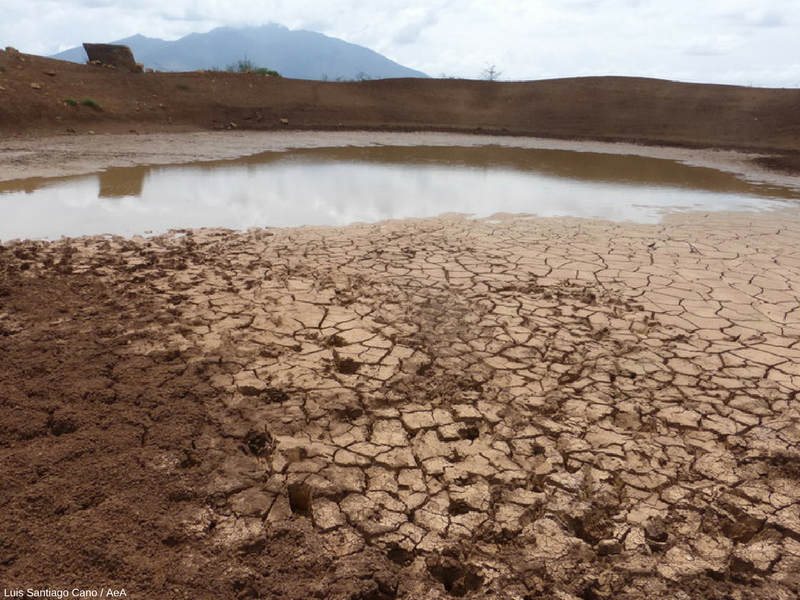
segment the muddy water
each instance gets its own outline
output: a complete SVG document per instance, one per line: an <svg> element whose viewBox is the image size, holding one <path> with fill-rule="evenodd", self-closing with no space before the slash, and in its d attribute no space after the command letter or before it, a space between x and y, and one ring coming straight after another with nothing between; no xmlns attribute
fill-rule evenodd
<svg viewBox="0 0 800 600"><path fill-rule="evenodd" d="M238 229L259 226L340 225L363 221L432 216L450 212L468 213L479 218L501 213L588 217L654 223L668 210L764 210L783 207L800 199L799 190L749 182L727 172L685 165L675 161L627 155L500 147L404 147L374 146L310 149L266 153L235 160L162 167L113 168L94 175L47 179L16 180L0 183L0 239L43 238L108 233L127 235L192 227L226 227Z"/></svg>

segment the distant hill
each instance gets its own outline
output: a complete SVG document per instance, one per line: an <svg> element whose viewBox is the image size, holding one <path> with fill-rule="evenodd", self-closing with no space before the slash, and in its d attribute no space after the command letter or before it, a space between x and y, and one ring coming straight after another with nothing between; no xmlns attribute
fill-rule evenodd
<svg viewBox="0 0 800 600"><path fill-rule="evenodd" d="M367 48L315 32L302 30L291 30L276 23L264 26L244 28L221 27L206 33L193 33L174 41L169 41L137 35L112 42L129 46L137 60L149 68L164 71L189 71L218 68L223 69L245 58L256 66L277 70L282 76L305 79L345 79L418 77L427 78L426 74L403 66ZM76 47L51 56L58 59L81 63L87 61L83 47ZM85 40L89 42L97 42L101 40Z"/></svg>

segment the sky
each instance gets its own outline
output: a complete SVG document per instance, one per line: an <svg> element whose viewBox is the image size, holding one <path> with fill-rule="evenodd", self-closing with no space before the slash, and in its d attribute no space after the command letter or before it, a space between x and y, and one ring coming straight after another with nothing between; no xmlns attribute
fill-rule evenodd
<svg viewBox="0 0 800 600"><path fill-rule="evenodd" d="M12 46L24 52L49 55L85 42L108 42L136 34L169 39L222 26L242 26L278 23L293 29L308 29L368 47L404 65L435 76L481 78L492 64L503 81L594 75L622 75L769 87L800 87L800 0L289 0L1 0L0 47Z"/></svg>

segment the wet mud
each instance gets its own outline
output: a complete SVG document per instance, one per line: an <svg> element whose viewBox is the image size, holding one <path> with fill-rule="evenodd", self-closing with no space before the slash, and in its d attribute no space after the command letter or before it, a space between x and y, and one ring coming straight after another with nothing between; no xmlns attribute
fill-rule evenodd
<svg viewBox="0 0 800 600"><path fill-rule="evenodd" d="M472 148L482 146L495 146L499 149L559 150L667 159L687 165L724 171L752 182L797 188L797 173L783 164L787 156L707 147L694 148L617 142L566 139L431 132L355 131L289 131L185 132L138 134L119 133L111 134L10 138L3 141L0 157L0 181L12 182L4 189L12 189L19 184L32 190L45 183L48 178L94 173L116 167L195 164L199 162L217 163L239 161L249 165L263 159L263 153L326 148L347 152L346 147L394 146L398 148L419 146ZM695 177L694 186L705 187ZM641 177L641 169L636 169L636 177Z"/></svg>
<svg viewBox="0 0 800 600"><path fill-rule="evenodd" d="M656 226L564 219L431 219L334 228L230 231L194 230L151 238L86 238L47 242L15 242L0 246L0 570L5 586L102 582L126 586L135 597L199 598L558 598L563 600L657 598L792 599L800 592L800 424L800 302L800 219L788 213L675 216Z"/></svg>

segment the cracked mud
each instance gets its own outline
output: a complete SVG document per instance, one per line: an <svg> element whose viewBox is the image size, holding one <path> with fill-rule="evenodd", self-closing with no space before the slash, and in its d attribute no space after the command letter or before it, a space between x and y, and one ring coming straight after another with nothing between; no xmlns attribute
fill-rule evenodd
<svg viewBox="0 0 800 600"><path fill-rule="evenodd" d="M54 574L42 563L66 548L78 548L54 575L68 582L89 573L170 597L309 598L737 598L794 598L800 590L800 410L800 302L800 222L793 212L758 215L674 216L655 226L563 219L469 220L455 217L362 226L235 232L202 230L147 239L95 238L0 245L0 389L3 393L0 560L6 582L25 584Z"/></svg>

